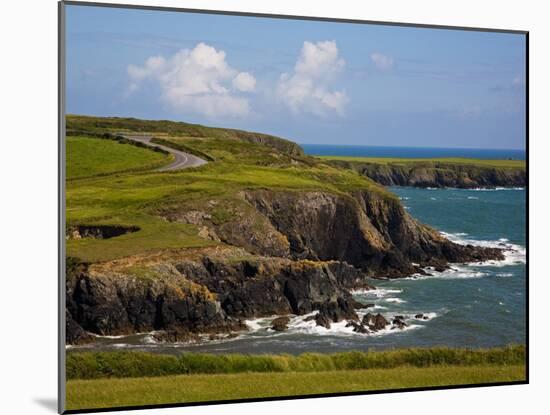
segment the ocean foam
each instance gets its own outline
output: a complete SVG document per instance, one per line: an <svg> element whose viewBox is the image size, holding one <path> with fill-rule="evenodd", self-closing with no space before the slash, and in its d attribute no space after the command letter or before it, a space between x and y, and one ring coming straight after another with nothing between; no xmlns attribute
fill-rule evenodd
<svg viewBox="0 0 550 415"><path fill-rule="evenodd" d="M468 189L464 189L462 190L471 191L517 191L521 191L526 189L523 187L506 187L508 188L502 187L496 187L494 188L478 188ZM456 189L459 190L461 189Z"/></svg>
<svg viewBox="0 0 550 415"><path fill-rule="evenodd" d="M385 299L386 302L391 303L396 303L400 304L402 303L406 303L406 301L399 298L393 297Z"/></svg>
<svg viewBox="0 0 550 415"><path fill-rule="evenodd" d="M503 260L491 260L475 263L471 263L471 265L482 266L488 266L499 267L526 263L526 248L520 245L512 243L511 244L507 238L501 238L496 241L479 240L463 238L464 235L460 233L453 233L441 232L442 235L453 242L463 245L471 245L476 246L502 249L505 259Z"/></svg>
<svg viewBox="0 0 550 415"><path fill-rule="evenodd" d="M404 291L402 289L378 288L374 289L368 290L357 289L359 290L351 290L352 294L359 294L365 296L372 296L377 298L381 298L386 296L390 294L396 294L401 293Z"/></svg>

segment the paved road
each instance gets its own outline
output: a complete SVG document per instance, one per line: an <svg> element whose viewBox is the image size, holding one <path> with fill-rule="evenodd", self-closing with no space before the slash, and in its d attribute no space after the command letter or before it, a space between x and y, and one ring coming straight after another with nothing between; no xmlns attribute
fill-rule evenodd
<svg viewBox="0 0 550 415"><path fill-rule="evenodd" d="M157 171L169 171L192 167L196 167L207 163L206 161L191 154L180 151L163 145L152 143L151 140L154 136L140 135L141 136L133 135L123 135L125 138L143 143L148 146L162 149L174 155L175 159L171 164L158 168Z"/></svg>

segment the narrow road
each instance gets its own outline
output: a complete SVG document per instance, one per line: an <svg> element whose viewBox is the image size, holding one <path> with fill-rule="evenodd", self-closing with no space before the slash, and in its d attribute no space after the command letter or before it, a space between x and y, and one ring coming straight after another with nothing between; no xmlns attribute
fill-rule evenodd
<svg viewBox="0 0 550 415"><path fill-rule="evenodd" d="M174 161L168 165L155 169L158 171L169 171L200 166L208 162L196 156L163 145L157 144L151 142L153 136L141 135L140 136L134 135L128 135L124 134L123 137L134 141L140 142L150 147L155 147L166 151L175 156Z"/></svg>

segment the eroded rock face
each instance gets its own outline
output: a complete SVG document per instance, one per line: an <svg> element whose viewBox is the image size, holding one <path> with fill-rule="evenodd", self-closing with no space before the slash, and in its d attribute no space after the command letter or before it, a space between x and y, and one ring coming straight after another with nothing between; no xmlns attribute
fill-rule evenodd
<svg viewBox="0 0 550 415"><path fill-rule="evenodd" d="M329 328L333 322L358 320L355 309L365 307L352 299L349 289L370 287L366 281L368 277L400 277L423 271L422 267L430 266L444 270L449 262L464 262L503 258L501 250L453 244L432 229L414 220L403 208L395 197L379 191L358 191L347 195L316 191L301 192L256 190L241 193L226 206L214 200L187 210L180 207L158 213L167 219L194 224L204 238L226 242L214 248L172 250L138 258L125 258L107 263L71 266L67 280L67 308L70 315L67 321L67 342L74 343L89 341L87 332L102 335L128 334L156 330L160 339L180 340L206 333L226 333L247 329L241 321L245 318L295 314L302 315L318 311L314 318L317 324ZM379 330L389 324L381 315L371 316L357 324L354 331Z"/></svg>
<svg viewBox="0 0 550 415"><path fill-rule="evenodd" d="M67 342L72 343L89 340L83 334L87 332L102 335L116 335L152 331L163 332L158 337L164 340L189 338L200 333L220 333L246 329L242 318L294 314L303 315L318 309L329 317L331 322L357 318L351 294L343 287L362 281L362 288L369 288L359 270L346 264L318 263L280 258L256 257L240 258L245 251L226 248L221 254L199 249L192 258L157 258L155 263L132 265L113 263L88 266L82 264L70 271L67 283L67 307L70 323L67 327ZM286 323L276 326L282 330Z"/></svg>
<svg viewBox="0 0 550 415"><path fill-rule="evenodd" d="M390 324L380 313L375 315L368 313L363 317L362 324L368 328L373 331L378 331L383 329Z"/></svg>
<svg viewBox="0 0 550 415"><path fill-rule="evenodd" d="M103 239L107 239L130 233L139 231L139 227L135 226L104 225L103 225L75 225L67 227L66 231L66 239L80 239L84 238Z"/></svg>
<svg viewBox="0 0 550 415"><path fill-rule="evenodd" d="M246 193L247 200L263 215L268 218L278 232L286 236L290 244L290 257L301 259L344 261L363 270L375 277L398 277L420 272L422 267L429 266L445 268L449 262L464 262L503 258L501 251L497 249L458 245L447 240L434 230L418 222L407 213L397 199L379 192L371 191L356 191L350 197L321 192L277 192L262 190Z"/></svg>
<svg viewBox="0 0 550 415"><path fill-rule="evenodd" d="M527 185L527 176L525 169L498 169L487 167L460 165L445 163L434 163L424 166L410 166L369 163L353 163L334 159L331 164L355 170L384 186L396 186L433 187L437 188L450 187L470 189L484 187L523 187Z"/></svg>

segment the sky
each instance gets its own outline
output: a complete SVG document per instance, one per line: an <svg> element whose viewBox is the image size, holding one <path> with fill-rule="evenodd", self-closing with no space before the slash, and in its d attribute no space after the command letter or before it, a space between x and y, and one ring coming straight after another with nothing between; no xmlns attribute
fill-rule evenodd
<svg viewBox="0 0 550 415"><path fill-rule="evenodd" d="M66 14L66 88L67 113L103 116L123 116L147 119L165 119L263 132L287 138L302 144L322 144L478 148L525 149L526 111L525 36L520 34L417 28L384 25L358 24L111 8L69 5Z"/></svg>

